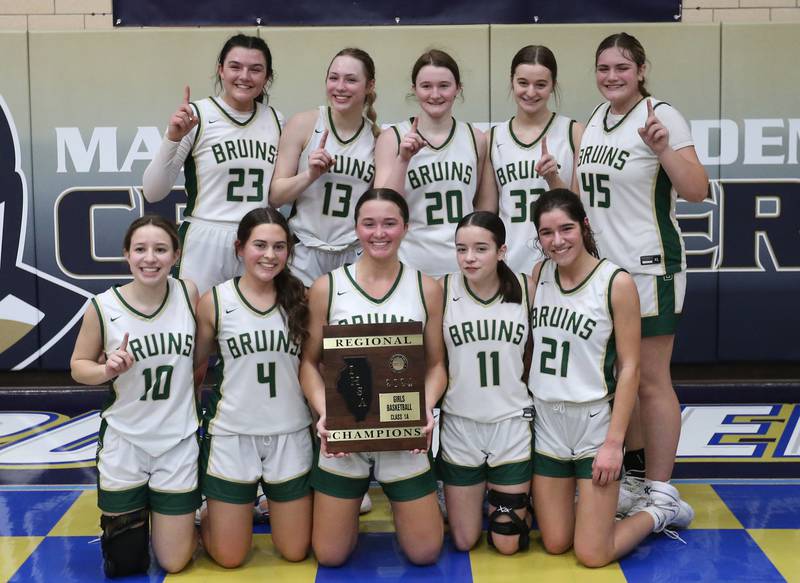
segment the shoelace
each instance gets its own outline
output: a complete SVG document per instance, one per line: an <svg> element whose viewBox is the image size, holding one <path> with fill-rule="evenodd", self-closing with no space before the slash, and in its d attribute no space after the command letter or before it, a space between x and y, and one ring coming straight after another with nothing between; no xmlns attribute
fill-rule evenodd
<svg viewBox="0 0 800 583"><path fill-rule="evenodd" d="M680 536L674 529L664 528L661 532L673 540L679 541L688 546L688 543L683 539Z"/></svg>

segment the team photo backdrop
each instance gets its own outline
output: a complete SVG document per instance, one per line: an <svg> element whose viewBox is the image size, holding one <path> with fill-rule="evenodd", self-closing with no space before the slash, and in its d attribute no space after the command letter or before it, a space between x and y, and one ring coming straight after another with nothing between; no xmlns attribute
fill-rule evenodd
<svg viewBox="0 0 800 583"><path fill-rule="evenodd" d="M132 219L152 210L179 220L186 199L180 183L168 198L154 206L142 202L141 175L158 147L168 120L189 84L194 100L212 94L215 58L224 40L236 31L264 36L272 50L276 75L269 102L287 116L323 103L325 70L333 54L347 45L366 49L376 61L379 123L394 123L414 113L409 74L414 60L426 49L436 47L450 52L460 65L465 94L456 102L455 115L483 127L506 120L515 111L509 81L511 56L524 44L545 44L554 50L559 64L559 100L550 106L582 122L602 99L594 86L594 51L601 38L624 29L642 40L650 62L648 85L652 94L673 104L689 120L699 156L711 179L709 199L699 205L679 202L678 210L689 256L689 289L674 358L675 362L787 361L800 359L798 294L800 290L800 187L798 157L800 122L796 93L800 77L795 61L800 24L600 25L563 24L316 28L119 29L105 32L0 32L0 237L0 370L66 370L80 317L90 296L126 279L127 268L120 251L123 232Z"/></svg>

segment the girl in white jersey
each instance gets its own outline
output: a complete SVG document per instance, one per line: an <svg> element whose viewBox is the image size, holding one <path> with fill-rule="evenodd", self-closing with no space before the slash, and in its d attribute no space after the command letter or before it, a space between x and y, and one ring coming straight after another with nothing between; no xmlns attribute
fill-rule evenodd
<svg viewBox="0 0 800 583"><path fill-rule="evenodd" d="M222 95L190 103L190 90L186 87L183 102L172 116L162 145L143 175L143 194L150 203L162 200L172 189L182 166L188 203L179 232L183 243L183 255L178 267L178 275L195 281L201 294L213 286L241 273L241 265L232 252L236 228L243 215L252 209L266 206L269 187L276 161L282 122L282 114L262 102L273 76L272 56L266 42L258 37L238 34L228 39L219 54L217 65L217 82L222 86Z"/></svg>
<svg viewBox="0 0 800 583"><path fill-rule="evenodd" d="M443 481L450 531L456 548L467 552L479 541L482 529L484 495L488 486L489 513L488 542L504 555L528 548L529 541L529 491L532 468L532 401L527 388L524 362L529 335L528 325L530 278L524 274L516 274L503 262L506 251L504 224L496 214L486 211L477 211L466 216L459 222L456 232L456 250L460 271L444 278L445 302L443 328L448 360L449 384L442 406L438 470Z"/></svg>
<svg viewBox="0 0 800 583"><path fill-rule="evenodd" d="M488 141L488 154L481 184L480 203L483 210L499 213L506 227L508 249L505 260L514 272L530 273L534 265L541 257L533 243L535 238L532 217L533 203L542 193L552 188L569 186L573 179L576 153L584 126L569 118L551 111L548 106L551 97L557 90L557 64L551 49L540 45L529 45L516 52L511 63L511 86L517 109L515 116L505 122L492 127Z"/></svg>
<svg viewBox="0 0 800 583"><path fill-rule="evenodd" d="M157 215L147 215L133 222L124 236L123 250L134 280L96 296L85 313L70 364L73 378L80 383L96 385L112 381L111 395L103 411L98 447L98 503L102 513L104 570L109 577L146 571L149 563L148 522L152 532L152 546L157 562L170 573L182 570L190 560L197 544L193 515L199 506L197 420L194 397L192 360L195 335L194 309L198 293L193 283L169 278L169 273L179 256L178 236L174 225Z"/></svg>
<svg viewBox="0 0 800 583"><path fill-rule="evenodd" d="M300 373L303 389L312 407L320 416L317 426L321 439L321 451L315 462L312 478L314 505L313 550L319 563L328 566L342 565L352 553L358 539L358 518L360 501L369 486L370 466L390 501L399 544L411 563L430 564L437 560L443 544L443 524L437 501L431 460L425 450L413 452L401 451L331 455L327 453L325 390L320 370L322 355L323 325L355 322L415 321L424 323L425 375L425 393L428 436L433 427L432 408L443 393L446 381L442 335L442 290L434 280L398 261L398 249L408 228L408 207L403 197L391 189L369 189L359 200L355 208L356 233L364 250L357 262L340 268L316 281L309 291L310 319L308 340L304 346Z"/></svg>
<svg viewBox="0 0 800 583"><path fill-rule="evenodd" d="M625 514L644 492L645 462L647 478L664 482L671 477L681 426L680 407L671 383L670 362L675 334L684 298L686 283L686 264L683 243L675 214L675 202L678 195L689 201L702 201L707 195L708 178L697 157L688 125L682 116L667 103L650 96L645 86L646 58L642 45L631 35L620 33L604 38L596 52L596 80L599 91L607 101L596 108L589 120L581 142L577 172L582 198L597 234L600 253L625 269L633 276L640 298L642 321L642 370L639 395L641 416L634 415L628 437L625 465L628 472L621 491L620 513Z"/></svg>
<svg viewBox="0 0 800 583"><path fill-rule="evenodd" d="M286 220L277 210L267 207L252 210L243 217L237 230L236 251L244 266L244 275L215 286L201 298L198 308L198 340L194 363L199 370L213 351L219 355L221 371L204 422L205 434L201 446L201 485L208 502L208 510L201 518L201 534L205 550L221 565L229 568L239 566L246 558L252 543L252 501L260 483L270 503L270 517L273 544L286 560L301 561L307 556L311 535L311 499L309 481L312 453L310 429L311 418L298 381L299 352L305 337L308 311L304 285L286 270L293 239Z"/></svg>
<svg viewBox="0 0 800 583"><path fill-rule="evenodd" d="M376 144L376 186L394 189L406 197L411 213L408 233L400 250L400 259L406 264L435 278L458 270L454 252L455 227L460 219L473 210L486 150L485 135L468 124L452 118L452 105L462 89L458 65L450 55L441 50L431 50L420 56L411 70L412 90L419 103L420 113L411 120L399 123L381 135Z"/></svg>
<svg viewBox="0 0 800 583"><path fill-rule="evenodd" d="M686 527L692 518L691 510L679 497L677 490L665 482L652 482L651 499L639 503L625 520L615 521L625 432L635 403L639 373L640 316L636 288L630 275L606 259L600 260L586 214L578 196L563 188L544 193L535 204L534 221L546 260L533 268L534 292L531 322L533 345L529 383L536 407L533 491L534 507L546 552L560 554L573 547L578 560L588 567L600 567L630 552L650 532L662 532L667 526ZM574 500L577 481L577 505Z"/></svg>
<svg viewBox="0 0 800 583"><path fill-rule="evenodd" d="M277 208L287 203L294 204L289 223L299 242L295 247L291 265L294 274L308 287L320 276L356 259L358 245L353 229L353 215L355 203L363 192L372 186L375 172L374 161L375 139L380 132L373 106L376 99L374 62L366 51L355 48L345 48L337 53L328 67L326 81L328 105L294 115L289 119L281 140L278 159L269 197L271 206Z"/></svg>

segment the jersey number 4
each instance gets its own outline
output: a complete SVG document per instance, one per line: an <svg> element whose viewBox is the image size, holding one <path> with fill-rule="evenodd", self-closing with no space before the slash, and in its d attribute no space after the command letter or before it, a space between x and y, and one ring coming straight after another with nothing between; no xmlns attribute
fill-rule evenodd
<svg viewBox="0 0 800 583"><path fill-rule="evenodd" d="M275 374L275 362L270 362L268 363L258 363L257 368L257 379L259 383L268 385L270 399L276 397Z"/></svg>

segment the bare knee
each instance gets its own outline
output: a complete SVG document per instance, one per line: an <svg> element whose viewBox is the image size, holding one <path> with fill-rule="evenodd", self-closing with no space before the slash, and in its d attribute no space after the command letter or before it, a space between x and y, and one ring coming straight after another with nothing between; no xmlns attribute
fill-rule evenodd
<svg viewBox="0 0 800 583"><path fill-rule="evenodd" d="M328 567L337 567L342 565L347 561L354 550L356 544L344 545L334 545L326 543L318 544L315 542L313 545L314 554L317 561L320 565Z"/></svg>
<svg viewBox="0 0 800 583"><path fill-rule="evenodd" d="M436 563L441 552L442 546L441 542L437 545L425 545L416 546L412 549L404 549L406 556L411 563L422 566Z"/></svg>
<svg viewBox="0 0 800 583"><path fill-rule="evenodd" d="M612 562L613 558L611 554L598 549L584 549L579 545L575 547L575 554L578 561L584 566L590 568L598 568L603 567Z"/></svg>
<svg viewBox="0 0 800 583"><path fill-rule="evenodd" d="M450 533L453 543L457 550L465 552L471 550L477 543L480 537L480 532L475 533L469 532L465 529L452 529Z"/></svg>
<svg viewBox="0 0 800 583"><path fill-rule="evenodd" d="M493 545L496 551L503 555L513 555L519 551L519 535L509 536L504 536L493 533Z"/></svg>
<svg viewBox="0 0 800 583"><path fill-rule="evenodd" d="M247 552L241 552L226 550L221 550L217 549L215 552L209 553L215 562L221 566L228 569L238 568L244 563L247 556Z"/></svg>
<svg viewBox="0 0 800 583"><path fill-rule="evenodd" d="M158 557L157 558L158 563L163 570L169 573L177 573L183 570L188 564L191 559L191 555L180 557L176 557L174 554L170 556L162 558Z"/></svg>
<svg viewBox="0 0 800 583"><path fill-rule="evenodd" d="M307 558L310 545L294 544L296 545L289 545L285 547L279 547L276 545L278 551L284 559L290 562L301 562Z"/></svg>
<svg viewBox="0 0 800 583"><path fill-rule="evenodd" d="M568 537L562 536L548 535L542 534L542 543L545 549L548 554L559 555L568 551L572 546L572 540Z"/></svg>

